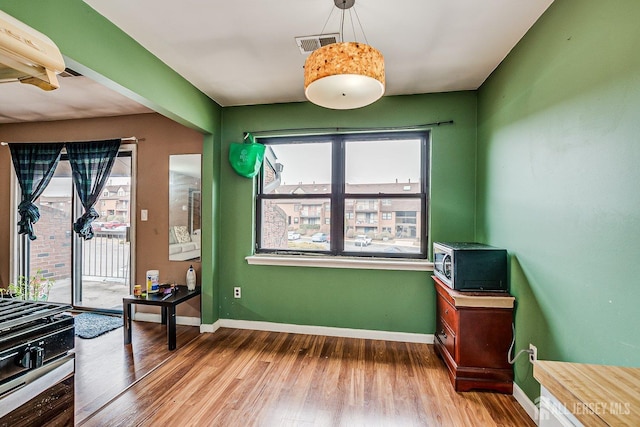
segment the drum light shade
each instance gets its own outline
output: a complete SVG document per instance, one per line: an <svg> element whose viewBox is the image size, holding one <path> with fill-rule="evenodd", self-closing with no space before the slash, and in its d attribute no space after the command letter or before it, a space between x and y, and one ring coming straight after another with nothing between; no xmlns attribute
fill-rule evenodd
<svg viewBox="0 0 640 427"><path fill-rule="evenodd" d="M353 42L331 43L314 51L306 60L304 70L305 84L305 95L310 102L326 108L335 109L353 109L363 107L377 101L385 92L385 81L384 58L378 50L364 43Z"/></svg>

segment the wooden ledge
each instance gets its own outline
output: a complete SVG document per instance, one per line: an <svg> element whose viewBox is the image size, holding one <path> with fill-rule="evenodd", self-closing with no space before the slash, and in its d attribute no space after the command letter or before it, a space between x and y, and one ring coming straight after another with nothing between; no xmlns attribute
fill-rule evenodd
<svg viewBox="0 0 640 427"><path fill-rule="evenodd" d="M596 365L550 361L537 361L534 365L534 378L565 406L578 420L586 426L640 426L640 368L631 368L615 366Z"/></svg>
<svg viewBox="0 0 640 427"><path fill-rule="evenodd" d="M473 307L496 308L513 308L515 299L514 297L506 295L496 295L494 294L490 296L484 295L468 295L460 293L456 295L451 295L455 303L455 307Z"/></svg>

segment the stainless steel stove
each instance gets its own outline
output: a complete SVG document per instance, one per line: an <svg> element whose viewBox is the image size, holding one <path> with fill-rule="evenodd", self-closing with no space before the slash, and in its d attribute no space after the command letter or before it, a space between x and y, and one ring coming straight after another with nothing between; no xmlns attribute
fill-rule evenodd
<svg viewBox="0 0 640 427"><path fill-rule="evenodd" d="M5 299L0 299L0 426L57 426L74 425L74 389L75 355L73 351L75 338L73 317L67 312L73 308L69 305L44 302Z"/></svg>

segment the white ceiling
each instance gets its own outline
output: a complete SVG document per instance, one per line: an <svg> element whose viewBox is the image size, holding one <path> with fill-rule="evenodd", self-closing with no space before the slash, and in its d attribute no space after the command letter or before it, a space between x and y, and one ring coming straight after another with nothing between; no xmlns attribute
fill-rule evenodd
<svg viewBox="0 0 640 427"><path fill-rule="evenodd" d="M304 101L303 67L306 56L301 54L295 43L295 37L315 34L326 33L339 31L340 15L332 0L247 0L243 1L161 0L83 0L222 106L246 105ZM356 0L355 8L368 42L384 54L386 69L386 96L477 89L554 0L397 0ZM75 78L62 78L58 95L31 91L9 96L20 100L15 107L5 102L6 87L18 88L25 85L0 85L0 122L51 115L58 118L93 113L92 103L104 105L120 101L106 90L100 90L85 78L86 89L76 89ZM354 39L348 14L345 19L345 41L364 41L360 33ZM135 109L135 105L120 99L127 107ZM66 91L65 85L75 87Z"/></svg>
<svg viewBox="0 0 640 427"><path fill-rule="evenodd" d="M152 111L128 98L84 76L66 77L59 77L60 88L52 91L45 91L32 85L15 82L0 84L0 123L8 123L42 121L88 118L147 113Z"/></svg>

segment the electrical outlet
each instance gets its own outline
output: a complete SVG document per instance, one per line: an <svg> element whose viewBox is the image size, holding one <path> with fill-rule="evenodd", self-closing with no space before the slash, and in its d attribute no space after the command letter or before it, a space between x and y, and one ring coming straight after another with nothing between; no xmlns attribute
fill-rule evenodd
<svg viewBox="0 0 640 427"><path fill-rule="evenodd" d="M241 287L234 287L234 298L241 298Z"/></svg>
<svg viewBox="0 0 640 427"><path fill-rule="evenodd" d="M538 360L538 356L537 347L534 345L530 343L529 346L529 359L530 363L534 363Z"/></svg>

